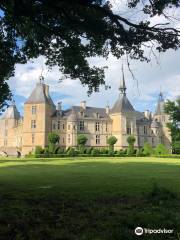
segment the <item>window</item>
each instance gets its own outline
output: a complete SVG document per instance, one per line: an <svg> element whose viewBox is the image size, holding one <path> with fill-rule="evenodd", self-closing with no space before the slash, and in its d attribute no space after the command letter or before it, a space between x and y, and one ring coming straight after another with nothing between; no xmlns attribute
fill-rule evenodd
<svg viewBox="0 0 180 240"><path fill-rule="evenodd" d="M32 134L32 144L36 143L35 142L35 134Z"/></svg>
<svg viewBox="0 0 180 240"><path fill-rule="evenodd" d="M70 139L70 134L68 134L68 143L70 143L71 137Z"/></svg>
<svg viewBox="0 0 180 240"><path fill-rule="evenodd" d="M36 120L31 120L31 128L36 128Z"/></svg>
<svg viewBox="0 0 180 240"><path fill-rule="evenodd" d="M80 121L79 124L79 130L82 131L84 130L84 121Z"/></svg>
<svg viewBox="0 0 180 240"><path fill-rule="evenodd" d="M52 127L54 131L56 128L56 124L54 122Z"/></svg>
<svg viewBox="0 0 180 240"><path fill-rule="evenodd" d="M63 138L63 144L65 141L64 136Z"/></svg>
<svg viewBox="0 0 180 240"><path fill-rule="evenodd" d="M70 130L70 125L68 125L68 130Z"/></svg>
<svg viewBox="0 0 180 240"><path fill-rule="evenodd" d="M108 123L106 121L106 132L108 132Z"/></svg>
<svg viewBox="0 0 180 240"><path fill-rule="evenodd" d="M73 130L76 130L76 125L73 125Z"/></svg>
<svg viewBox="0 0 180 240"><path fill-rule="evenodd" d="M99 131L100 129L100 123L98 122L96 122L95 127L95 131Z"/></svg>
<svg viewBox="0 0 180 240"><path fill-rule="evenodd" d="M165 122L165 116L162 116L162 122Z"/></svg>
<svg viewBox="0 0 180 240"><path fill-rule="evenodd" d="M58 126L57 124L58 131L60 128L60 121L58 121Z"/></svg>
<svg viewBox="0 0 180 240"><path fill-rule="evenodd" d="M140 133L139 128L139 126L137 126L137 134L139 134Z"/></svg>
<svg viewBox="0 0 180 240"><path fill-rule="evenodd" d="M96 117L99 118L99 113L96 113Z"/></svg>
<svg viewBox="0 0 180 240"><path fill-rule="evenodd" d="M147 126L144 126L144 134L147 134Z"/></svg>
<svg viewBox="0 0 180 240"><path fill-rule="evenodd" d="M35 115L36 113L36 106L32 106L32 115Z"/></svg>
<svg viewBox="0 0 180 240"><path fill-rule="evenodd" d="M96 135L96 143L97 145L100 144L100 135Z"/></svg>
<svg viewBox="0 0 180 240"><path fill-rule="evenodd" d="M127 134L131 134L131 123L128 119L126 122L126 130Z"/></svg>
<svg viewBox="0 0 180 240"><path fill-rule="evenodd" d="M62 125L64 131L65 128L65 124Z"/></svg>

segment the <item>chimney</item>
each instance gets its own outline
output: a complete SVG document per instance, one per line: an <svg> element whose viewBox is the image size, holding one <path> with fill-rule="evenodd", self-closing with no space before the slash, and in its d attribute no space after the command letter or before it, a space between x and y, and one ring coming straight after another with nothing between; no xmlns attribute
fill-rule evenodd
<svg viewBox="0 0 180 240"><path fill-rule="evenodd" d="M57 114L60 116L62 116L62 102L60 102L62 101L58 102L57 107Z"/></svg>
<svg viewBox="0 0 180 240"><path fill-rule="evenodd" d="M60 102L62 101L58 102L57 109L59 111L63 110L62 109L62 102Z"/></svg>
<svg viewBox="0 0 180 240"><path fill-rule="evenodd" d="M109 115L110 111L110 109L108 105L106 107L106 114Z"/></svg>
<svg viewBox="0 0 180 240"><path fill-rule="evenodd" d="M49 86L47 85L45 85L45 93L48 98L49 96Z"/></svg>
<svg viewBox="0 0 180 240"><path fill-rule="evenodd" d="M86 108L86 101L81 101L81 107L84 111Z"/></svg>
<svg viewBox="0 0 180 240"><path fill-rule="evenodd" d="M150 119L151 116L151 112L148 110L147 109L144 113L144 114L147 119Z"/></svg>

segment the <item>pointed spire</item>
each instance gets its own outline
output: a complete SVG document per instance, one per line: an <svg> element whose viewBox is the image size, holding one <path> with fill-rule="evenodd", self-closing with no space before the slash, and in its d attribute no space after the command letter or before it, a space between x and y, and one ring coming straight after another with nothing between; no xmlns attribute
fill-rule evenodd
<svg viewBox="0 0 180 240"><path fill-rule="evenodd" d="M11 104L11 106L15 106L15 102L14 95L12 95Z"/></svg>
<svg viewBox="0 0 180 240"><path fill-rule="evenodd" d="M40 84L44 84L44 80L43 71L43 65L41 69L41 75L40 73L39 80Z"/></svg>
<svg viewBox="0 0 180 240"><path fill-rule="evenodd" d="M159 101L163 101L163 95L162 91L160 91L159 96Z"/></svg>
<svg viewBox="0 0 180 240"><path fill-rule="evenodd" d="M119 89L121 93L121 94L126 95L126 88L127 90L125 83L125 79L124 75L123 64L122 65L122 78Z"/></svg>

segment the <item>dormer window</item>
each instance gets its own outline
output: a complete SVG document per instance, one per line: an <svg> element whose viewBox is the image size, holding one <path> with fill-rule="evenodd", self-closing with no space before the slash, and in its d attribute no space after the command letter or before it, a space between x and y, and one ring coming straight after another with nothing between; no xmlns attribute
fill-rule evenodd
<svg viewBox="0 0 180 240"><path fill-rule="evenodd" d="M99 113L96 113L96 117L99 118Z"/></svg>

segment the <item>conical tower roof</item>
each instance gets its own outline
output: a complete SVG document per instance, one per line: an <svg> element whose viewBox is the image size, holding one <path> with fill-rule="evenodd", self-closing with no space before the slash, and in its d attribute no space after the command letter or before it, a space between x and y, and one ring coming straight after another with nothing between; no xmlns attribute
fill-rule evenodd
<svg viewBox="0 0 180 240"><path fill-rule="evenodd" d="M44 85L44 80L43 76L40 76L39 83L36 84L36 86L29 97L25 103L26 104L41 104L39 103L49 104L53 106L54 108L55 106L49 94L49 86L45 84Z"/></svg>
<svg viewBox="0 0 180 240"><path fill-rule="evenodd" d="M127 112L131 112L135 111L133 107L130 102L126 96L126 92L127 88L126 87L124 74L123 67L122 65L122 79L120 83L120 87L119 88L120 92L118 100L117 100L111 110L111 114L116 113Z"/></svg>
<svg viewBox="0 0 180 240"><path fill-rule="evenodd" d="M2 119L18 119L16 120L20 119L21 115L20 117L20 113L19 113L15 104L15 103L14 99L11 104L6 110L2 117Z"/></svg>

